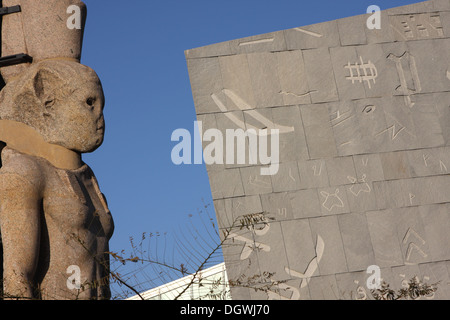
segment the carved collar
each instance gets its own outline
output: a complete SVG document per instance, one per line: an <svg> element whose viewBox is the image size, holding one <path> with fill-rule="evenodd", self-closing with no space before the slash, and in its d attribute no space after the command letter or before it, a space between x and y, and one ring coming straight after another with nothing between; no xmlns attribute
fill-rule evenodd
<svg viewBox="0 0 450 320"><path fill-rule="evenodd" d="M81 154L58 145L47 143L37 131L28 125L19 122L8 120L0 120L0 141L4 142L11 148L22 153L43 158L50 162L54 166L61 169L70 170L74 170L83 166Z"/></svg>

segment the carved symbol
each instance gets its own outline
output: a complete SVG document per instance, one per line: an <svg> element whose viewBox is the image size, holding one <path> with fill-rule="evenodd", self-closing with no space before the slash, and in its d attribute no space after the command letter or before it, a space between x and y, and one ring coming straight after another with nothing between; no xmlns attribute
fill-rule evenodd
<svg viewBox="0 0 450 320"><path fill-rule="evenodd" d="M287 217L287 208L279 208L277 209L278 215L282 216Z"/></svg>
<svg viewBox="0 0 450 320"><path fill-rule="evenodd" d="M257 250L261 250L266 252L270 252L270 246L255 241L242 236L240 236L236 234L231 234L229 235L231 239L240 241L245 243L245 244L240 256L240 259L243 260L247 259L253 252Z"/></svg>
<svg viewBox="0 0 450 320"><path fill-rule="evenodd" d="M310 35L314 37L320 38L324 36L321 34L306 30L299 28L294 28L294 30Z"/></svg>
<svg viewBox="0 0 450 320"><path fill-rule="evenodd" d="M356 197L358 197L361 192L369 193L371 192L371 188L369 184L365 181L366 177L365 173L359 181L358 182L357 178L349 176L347 177L352 184L353 184L352 187L349 188L350 192Z"/></svg>
<svg viewBox="0 0 450 320"><path fill-rule="evenodd" d="M320 193L325 199L325 201L321 205L329 211L332 211L334 207L343 208L344 204L342 200L338 195L339 193L339 189L336 189L336 191L333 195L325 191L321 191Z"/></svg>
<svg viewBox="0 0 450 320"><path fill-rule="evenodd" d="M315 164L312 168L314 172L314 176L321 176L323 163L320 163L320 167L318 169L316 165Z"/></svg>
<svg viewBox="0 0 450 320"><path fill-rule="evenodd" d="M239 46L244 46L257 44L264 43L270 43L274 41L274 38L267 38L269 39L264 39L248 41L240 43L239 42Z"/></svg>
<svg viewBox="0 0 450 320"><path fill-rule="evenodd" d="M283 283L282 283L278 285L279 289L292 292L291 298L287 298L283 296L278 292L275 292L270 290L267 292L269 301L270 300L299 300L300 298L300 293L298 289L296 288Z"/></svg>
<svg viewBox="0 0 450 320"><path fill-rule="evenodd" d="M287 267L285 267L285 271L292 276L302 279L301 285L300 288L304 288L308 285L311 278L314 274L318 268L318 266L323 256L323 255L325 248L325 244L323 240L319 234L317 237L317 242L315 250L316 252L316 257L313 258L308 265L306 271L303 273L290 269Z"/></svg>
<svg viewBox="0 0 450 320"><path fill-rule="evenodd" d="M392 133L391 140L395 140L400 132L402 132L405 128L406 127L401 127L401 128L397 130L396 125L397 124L393 124L393 125L389 127L377 134L375 135L378 136L391 130L392 130Z"/></svg>
<svg viewBox="0 0 450 320"><path fill-rule="evenodd" d="M411 255L413 250L415 250L424 258L428 257L427 256L427 255L416 243L412 242L410 242L408 246L407 252L406 255L406 262L404 263L412 264L408 261L410 261ZM413 236L416 238L425 246L426 242L414 229L410 228L409 228L403 239L403 244L407 244L410 237Z"/></svg>
<svg viewBox="0 0 450 320"><path fill-rule="evenodd" d="M290 167L289 172L289 177L292 181L296 182L296 180L293 176L292 174L292 170Z"/></svg>
<svg viewBox="0 0 450 320"><path fill-rule="evenodd" d="M362 112L368 114L376 110L376 106L374 105L367 105L363 110Z"/></svg>
<svg viewBox="0 0 450 320"><path fill-rule="evenodd" d="M401 37L404 40L411 40L423 38L440 37L444 36L443 29L439 15L431 15L424 13L425 14L407 15L400 15L391 17L393 23L391 25L394 29Z"/></svg>
<svg viewBox="0 0 450 320"><path fill-rule="evenodd" d="M410 204L413 205L413 200L416 196L414 194L410 193L409 194Z"/></svg>
<svg viewBox="0 0 450 320"><path fill-rule="evenodd" d="M371 88L371 80L375 85L376 81L375 80L378 76L377 70L374 64L370 60L366 63L364 63L363 59L360 55L361 64L356 63L353 65L350 64L350 61L344 68L349 70L350 76L346 77L347 80L351 80L353 85L358 80L361 84L365 80L368 84L370 90Z"/></svg>
<svg viewBox="0 0 450 320"><path fill-rule="evenodd" d="M264 125L265 130L261 130L257 128L242 121L234 115L229 113L227 108L219 99L216 94L212 94L211 96L214 101L221 111L232 121L243 130L252 129L259 133L258 136L265 136L269 134L270 130L279 130L279 134L287 133L295 131L294 127L283 126L275 124L271 121L262 115L252 107L240 97L232 91L224 88L223 93L233 101L239 109L245 111L252 117Z"/></svg>
<svg viewBox="0 0 450 320"><path fill-rule="evenodd" d="M363 158L362 160L361 158L363 166L366 166L367 167L369 159L370 158Z"/></svg>
<svg viewBox="0 0 450 320"><path fill-rule="evenodd" d="M312 90L302 94L298 94L290 92L280 91L279 94L286 95L292 95L296 97L301 98L309 95L313 93L318 92L317 90Z"/></svg>
<svg viewBox="0 0 450 320"><path fill-rule="evenodd" d="M271 184L268 182L261 180L259 180L258 176L254 176L250 175L248 179L248 183L257 187L260 187L267 188L271 187Z"/></svg>
<svg viewBox="0 0 450 320"><path fill-rule="evenodd" d="M446 74L447 78L448 79L450 80L450 72L448 69Z"/></svg>
<svg viewBox="0 0 450 320"><path fill-rule="evenodd" d="M357 292L358 296L354 298L356 299L354 300L367 300L367 293L364 287L360 286L357 287ZM355 280L354 283L357 285L359 285L359 281Z"/></svg>
<svg viewBox="0 0 450 320"><path fill-rule="evenodd" d="M335 127L354 117L356 116L354 115L348 115L351 114L351 110L345 112L341 114L339 109L335 112L333 113L337 116L334 119L330 120L332 127ZM339 119L343 118L345 119L341 120ZM341 121L337 121L337 123L336 123L336 120L339 120ZM334 121L335 123L333 123Z"/></svg>
<svg viewBox="0 0 450 320"><path fill-rule="evenodd" d="M428 167L428 160L430 157L431 156L427 154L423 154L423 158L425 166Z"/></svg>
<svg viewBox="0 0 450 320"><path fill-rule="evenodd" d="M400 80L400 84L395 90L401 92L405 97L405 103L408 107L413 108L414 104L411 99L411 95L418 93L422 91L420 80L418 74L415 57L410 54L409 52L405 52L402 56L397 56L393 54L389 54L387 58L395 62L398 74ZM405 71L403 65L403 59L409 67L412 79L409 80L414 84L414 88L408 88L408 82L405 75Z"/></svg>
<svg viewBox="0 0 450 320"><path fill-rule="evenodd" d="M385 113L387 117L386 116L386 120L388 120L388 117L392 119L394 123L394 124L385 129L374 136L378 136L382 134L383 134L392 130L391 141L395 140L400 133L404 131L413 137L415 137L415 135L408 131L405 126L404 126L391 115L389 113Z"/></svg>
<svg viewBox="0 0 450 320"><path fill-rule="evenodd" d="M444 164L442 160L440 160L440 165L441 171L447 173L448 171L448 170L445 164Z"/></svg>

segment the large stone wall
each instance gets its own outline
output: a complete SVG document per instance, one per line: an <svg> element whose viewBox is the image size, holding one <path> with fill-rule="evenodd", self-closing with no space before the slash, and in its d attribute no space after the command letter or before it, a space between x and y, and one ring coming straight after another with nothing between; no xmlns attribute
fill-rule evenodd
<svg viewBox="0 0 450 320"><path fill-rule="evenodd" d="M268 272L273 274L268 281L287 281L263 291L237 287L232 290L233 299L372 299L366 284L368 266L375 265L381 267L381 277L394 288L401 288L413 275L430 284L440 281L437 292L427 298L450 299L450 0L435 0L387 10L381 12L381 30L369 29L366 24L368 14L221 43L185 51L197 115L203 129L217 128L225 134L225 129L252 128L279 129L279 169L276 175L260 175L261 164L213 164L207 166L219 227L225 231L242 215L265 212L268 220L258 228L235 228L223 248L229 278L244 280Z"/></svg>

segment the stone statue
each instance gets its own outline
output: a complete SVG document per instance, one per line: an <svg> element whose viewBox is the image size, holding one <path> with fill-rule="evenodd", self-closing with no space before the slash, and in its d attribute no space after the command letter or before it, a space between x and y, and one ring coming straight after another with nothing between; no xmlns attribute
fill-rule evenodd
<svg viewBox="0 0 450 320"><path fill-rule="evenodd" d="M103 116L104 98L101 82L94 71L80 62L82 32L73 29L74 34L68 32L62 17L66 15L68 6L75 4L81 6L84 22L85 8L81 1L65 0L3 1L5 5L20 4L22 9L21 16L8 16L3 22L3 31L12 30L17 21L29 16L30 10L34 10L34 22L23 20L22 37L26 46L22 47L16 37L12 46L2 42L3 53L13 49L33 56L33 63L4 68L0 70L7 83L0 93L0 143L1 154L0 185L0 226L3 251L3 293L6 298L57 299L109 299L111 295L109 287L109 241L113 232L113 221L106 202L92 170L82 161L81 154L96 150L103 142L105 125ZM36 44L34 34L41 32L39 25L52 29L52 37L43 37ZM51 49L46 49L52 39L57 42L61 38L62 46L52 44Z"/></svg>

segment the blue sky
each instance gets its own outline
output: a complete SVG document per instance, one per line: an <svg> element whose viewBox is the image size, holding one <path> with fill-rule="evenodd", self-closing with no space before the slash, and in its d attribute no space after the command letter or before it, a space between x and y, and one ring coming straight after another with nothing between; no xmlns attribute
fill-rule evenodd
<svg viewBox="0 0 450 320"><path fill-rule="evenodd" d="M116 226L115 233L110 243L112 252L129 248L129 236L139 238L143 232L175 233L189 223L189 214L195 216L204 203L212 205L211 193L205 165L193 165L175 166L171 160L171 150L177 143L171 141L171 132L182 127L193 133L193 124L196 118L184 53L185 50L215 43L332 20L365 13L369 5L377 5L383 9L419 2L412 0L323 0L311 1L289 0L229 0L225 1L205 0L178 1L172 0L140 0L118 1L84 0L88 8L88 17L85 33L82 62L96 70L102 81L106 97L105 117L107 126L105 141L101 148L92 154L85 155L84 159L93 169L107 198Z"/></svg>

